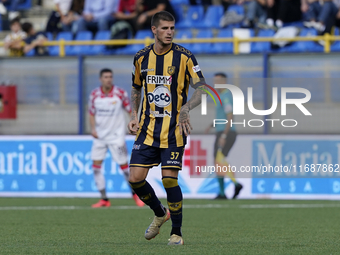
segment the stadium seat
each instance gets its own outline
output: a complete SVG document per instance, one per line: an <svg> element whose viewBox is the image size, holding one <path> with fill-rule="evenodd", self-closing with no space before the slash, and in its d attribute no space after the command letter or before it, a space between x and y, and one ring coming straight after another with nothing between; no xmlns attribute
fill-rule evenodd
<svg viewBox="0 0 340 255"><path fill-rule="evenodd" d="M232 53L233 51L233 44L231 43L214 43L211 48L207 49L207 53L218 53L216 54L223 53ZM217 37L218 38L232 38L232 29L226 28L228 29L221 29L218 34Z"/></svg>
<svg viewBox="0 0 340 255"><path fill-rule="evenodd" d="M2 15L0 13L0 31L2 31Z"/></svg>
<svg viewBox="0 0 340 255"><path fill-rule="evenodd" d="M133 45L128 45L127 47L120 49L119 48L116 52L116 54L134 54L145 47L145 45L143 44L135 44ZM151 30L141 30L136 33L135 39L144 39L147 37L153 38L153 34L152 34Z"/></svg>
<svg viewBox="0 0 340 255"><path fill-rule="evenodd" d="M32 6L31 0L24 0L26 1L18 5L18 9L19 11L22 10L29 10ZM11 6L6 6L6 7L8 11L12 11L13 10L9 7Z"/></svg>
<svg viewBox="0 0 340 255"><path fill-rule="evenodd" d="M186 29L182 30L178 30L175 36L175 39L191 39L193 38L192 33L190 29ZM192 44L190 43L178 43L182 46L186 48L190 49L192 48Z"/></svg>
<svg viewBox="0 0 340 255"><path fill-rule="evenodd" d="M91 48L91 46L89 45L77 45L75 46L70 46L70 48L68 52L66 52L68 56L69 55L76 55L87 54L90 52ZM90 31L80 31L76 36L75 41L83 41L92 40L93 35L92 34Z"/></svg>
<svg viewBox="0 0 340 255"><path fill-rule="evenodd" d="M241 15L245 15L245 13L243 5L231 5L229 6L227 11L235 11L237 14Z"/></svg>
<svg viewBox="0 0 340 255"><path fill-rule="evenodd" d="M253 42L251 45L251 52L254 53L265 52L269 52L271 48L271 43L269 42ZM273 37L275 33L274 31L270 29L265 29L267 30L260 30L257 36L260 37Z"/></svg>
<svg viewBox="0 0 340 255"><path fill-rule="evenodd" d="M331 45L331 51L340 51L340 41L337 41L335 42ZM336 27L334 31L334 34L335 36L339 36L339 28Z"/></svg>
<svg viewBox="0 0 340 255"><path fill-rule="evenodd" d="M173 5L173 8L176 14L176 22L175 27L178 28L182 28L181 24L183 23L185 19L184 15L184 11L181 5ZM172 4L172 1L171 2Z"/></svg>
<svg viewBox="0 0 340 255"><path fill-rule="evenodd" d="M71 41L72 39L72 33L70 32L60 32L57 36L56 41L63 39L66 41ZM58 56L59 54L59 46L50 46L49 51L50 55L53 56ZM70 51L70 46L65 46L65 53L66 53Z"/></svg>
<svg viewBox="0 0 340 255"><path fill-rule="evenodd" d="M213 6L209 6L207 10L203 20L195 26L199 28L218 28L220 27L219 22L220 24L220 20L223 15L223 7L220 5L211 5Z"/></svg>
<svg viewBox="0 0 340 255"><path fill-rule="evenodd" d="M178 24L176 24L176 27L181 28L189 28L194 27L201 22L202 22L204 14L204 10L203 6L197 5L193 6L191 6L189 7L186 15L184 20Z"/></svg>
<svg viewBox="0 0 340 255"><path fill-rule="evenodd" d="M109 52L107 49L106 45L94 45L89 47L87 54L90 55L96 55L105 54L109 54ZM94 39L95 41L104 40L109 40L111 36L111 32L109 31L98 31L95 36Z"/></svg>
<svg viewBox="0 0 340 255"><path fill-rule="evenodd" d="M212 43L194 43L191 48L189 48L194 54L201 53L206 53L208 52L211 47L212 49ZM204 30L200 30L197 35L196 38L213 38L213 34L211 30L209 29L202 29Z"/></svg>
<svg viewBox="0 0 340 255"><path fill-rule="evenodd" d="M321 52L323 51L323 47L315 42L311 41L301 41L297 42L294 42L291 44L277 50L279 52ZM311 28L304 28L299 34L299 36L303 37L310 36L315 36L317 35L317 31L315 29Z"/></svg>
<svg viewBox="0 0 340 255"><path fill-rule="evenodd" d="M189 0L171 0L170 2L173 7L177 5L189 5Z"/></svg>

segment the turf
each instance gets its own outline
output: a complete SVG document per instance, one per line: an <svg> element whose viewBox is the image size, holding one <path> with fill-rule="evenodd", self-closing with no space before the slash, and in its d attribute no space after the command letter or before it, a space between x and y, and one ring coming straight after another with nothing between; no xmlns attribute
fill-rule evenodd
<svg viewBox="0 0 340 255"><path fill-rule="evenodd" d="M339 227L339 217L340 201L298 201L276 200L238 200L234 201L196 200L185 200L183 231L185 246L166 246L172 223L167 223L162 227L160 235L150 241L144 240L144 232L151 221L152 213L148 208L141 209L136 207L131 199L113 199L111 208L90 209L90 205L97 201L93 199L42 198L38 199L26 198L0 198L0 254L340 254Z"/></svg>

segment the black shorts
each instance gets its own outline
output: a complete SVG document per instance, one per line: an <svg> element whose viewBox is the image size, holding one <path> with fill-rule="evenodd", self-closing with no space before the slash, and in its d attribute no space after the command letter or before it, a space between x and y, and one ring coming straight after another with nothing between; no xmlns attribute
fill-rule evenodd
<svg viewBox="0 0 340 255"><path fill-rule="evenodd" d="M162 169L171 169L182 170L182 159L184 151L184 146L178 147L175 145L171 145L167 148L162 148L154 147L143 144L134 144L131 155L130 164L131 167L141 167L150 168L154 166L158 166L161 162Z"/></svg>
<svg viewBox="0 0 340 255"><path fill-rule="evenodd" d="M222 152L225 157L227 156L230 150L235 142L237 136L237 132L235 131L229 131L227 135L226 142L223 148L222 147ZM221 131L216 134L216 138L214 146L214 158L216 158L216 156L218 148L218 143L219 139L223 132Z"/></svg>

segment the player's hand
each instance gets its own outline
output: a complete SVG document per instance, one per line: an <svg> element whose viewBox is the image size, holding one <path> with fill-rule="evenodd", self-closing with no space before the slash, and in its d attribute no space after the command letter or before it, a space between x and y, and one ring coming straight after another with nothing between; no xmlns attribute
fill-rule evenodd
<svg viewBox="0 0 340 255"><path fill-rule="evenodd" d="M135 135L136 135L139 129L139 124L137 120L131 120L128 125L128 129L130 134Z"/></svg>
<svg viewBox="0 0 340 255"><path fill-rule="evenodd" d="M180 109L179 121L177 125L178 127L179 125L179 130L181 135L183 135L183 131L185 135L188 136L193 128L192 127L190 122L189 109L187 106L182 106L181 111Z"/></svg>
<svg viewBox="0 0 340 255"><path fill-rule="evenodd" d="M96 130L92 130L91 133L91 134L94 138L98 138L98 134L97 134Z"/></svg>
<svg viewBox="0 0 340 255"><path fill-rule="evenodd" d="M218 143L219 148L223 148L224 147L226 142L226 138L222 137L220 137Z"/></svg>

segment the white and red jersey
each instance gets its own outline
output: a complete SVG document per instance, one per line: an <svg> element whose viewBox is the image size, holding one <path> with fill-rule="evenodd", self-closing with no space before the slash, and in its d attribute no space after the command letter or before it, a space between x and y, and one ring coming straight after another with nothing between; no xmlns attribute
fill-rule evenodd
<svg viewBox="0 0 340 255"><path fill-rule="evenodd" d="M106 94L103 92L101 87L94 89L91 93L89 99L89 113L95 117L96 130L99 139L110 143L121 142L125 141L126 121L125 122L124 110L130 113L131 109L130 102L128 97L128 93L124 90L114 85L111 90L111 91Z"/></svg>

